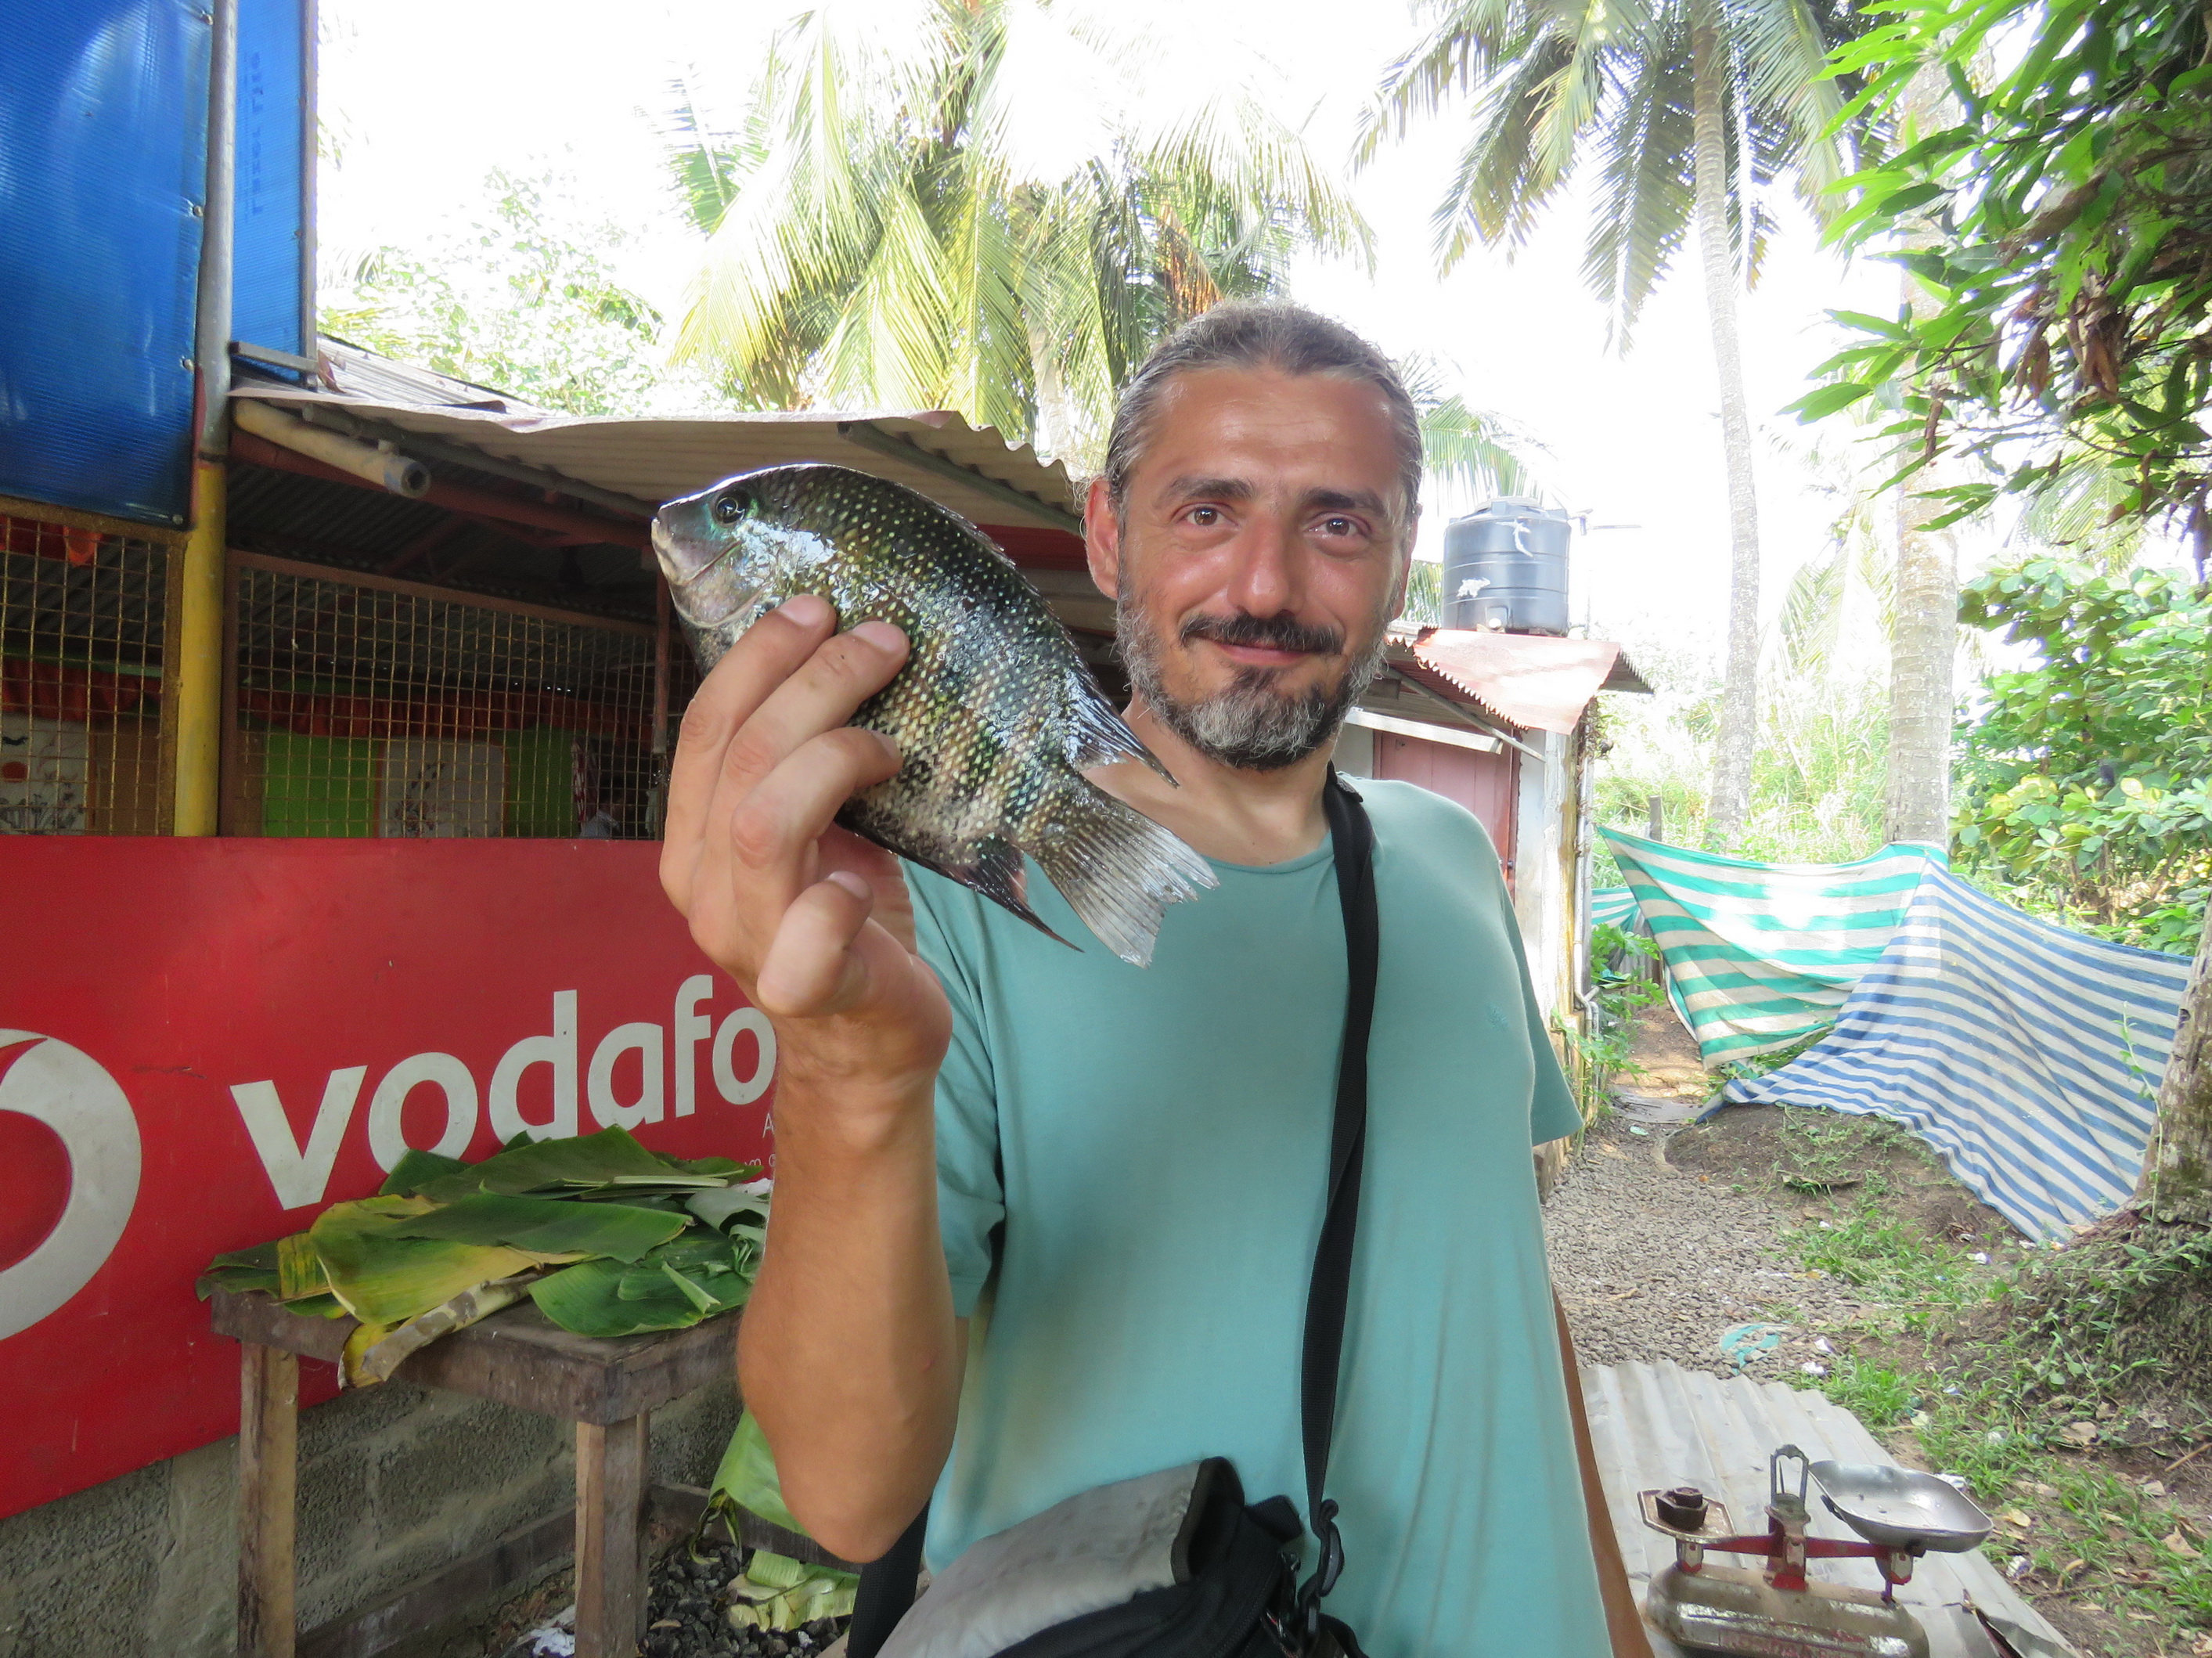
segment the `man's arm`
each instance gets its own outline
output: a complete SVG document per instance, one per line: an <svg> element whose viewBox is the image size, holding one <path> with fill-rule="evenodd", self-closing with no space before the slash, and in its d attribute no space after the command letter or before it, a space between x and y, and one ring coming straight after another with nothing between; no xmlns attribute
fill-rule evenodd
<svg viewBox="0 0 2212 1658"><path fill-rule="evenodd" d="M787 1506L818 1541L845 1558L872 1559L889 1548L925 1502L951 1445L964 1354L965 1325L955 1320L937 1218L933 1088L949 1036L950 1012L936 977L915 953L911 906L895 858L832 823L849 795L896 772L900 759L888 739L847 725L854 711L903 665L907 644L887 623L868 623L840 635L827 603L802 596L762 620L717 665L687 710L673 766L660 878L698 944L772 1020L777 1031L776 1188L762 1272L740 1326L739 1371L744 1394L774 1449Z"/></svg>

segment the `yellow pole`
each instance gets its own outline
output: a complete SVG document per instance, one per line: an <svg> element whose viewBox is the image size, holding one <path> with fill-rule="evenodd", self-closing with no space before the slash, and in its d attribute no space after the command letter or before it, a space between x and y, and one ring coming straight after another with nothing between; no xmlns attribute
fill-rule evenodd
<svg viewBox="0 0 2212 1658"><path fill-rule="evenodd" d="M202 457L194 463L192 527L182 556L181 580L169 598L179 608L177 661L165 665L164 682L176 732L173 833L179 836L216 835L220 823L224 567L227 517L227 470L222 461Z"/></svg>

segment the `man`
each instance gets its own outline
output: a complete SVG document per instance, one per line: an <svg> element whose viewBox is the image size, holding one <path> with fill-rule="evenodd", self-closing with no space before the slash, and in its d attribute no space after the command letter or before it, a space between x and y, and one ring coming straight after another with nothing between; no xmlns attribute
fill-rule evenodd
<svg viewBox="0 0 2212 1658"><path fill-rule="evenodd" d="M1376 669L1407 578L1422 463L1415 410L1387 361L1343 328L1290 307L1224 306L1164 344L1127 388L1085 517L1091 573L1116 607L1134 692L1127 719L1181 786L1130 762L1091 775L1212 859L1221 885L1168 911L1151 968L1134 969L1098 946L1034 870L1030 901L1073 952L952 883L909 868L830 826L841 802L898 767L887 741L843 723L904 659L897 631L872 622L840 635L824 602L795 598L750 631L709 677L687 714L674 775L663 879L699 942L773 1019L778 1030L777 1193L769 1250L740 1335L743 1388L773 1445L790 1508L829 1548L875 1558L933 1496L933 1564L1085 1489L1213 1455L1232 1459L1249 1494L1303 1496L1297 1388L1304 1296L1320 1218L1347 969L1321 795L1340 720ZM1577 1125L1534 1002L1494 852L1467 812L1410 785L1361 783L1374 827L1382 952L1371 1048L1370 1135L1328 1491L1340 1503L1347 1567L1328 1604L1377 1658L1595 1658L1608 1651L1565 1394L1528 1149Z"/></svg>

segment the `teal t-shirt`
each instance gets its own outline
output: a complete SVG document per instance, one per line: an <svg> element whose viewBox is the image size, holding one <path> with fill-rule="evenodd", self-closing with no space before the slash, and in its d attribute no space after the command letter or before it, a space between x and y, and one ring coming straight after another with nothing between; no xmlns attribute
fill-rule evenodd
<svg viewBox="0 0 2212 1658"><path fill-rule="evenodd" d="M1168 910L1151 968L1133 969L1100 947L1032 864L1029 902L1072 950L959 885L910 868L921 952L945 983L955 1029L936 1095L941 1222L957 1312L975 1317L955 1444L933 1503L928 1558L940 1568L969 1545L1088 1488L1215 1455L1232 1459L1251 1500L1281 1492L1305 1508L1297 1404L1304 1305L1317 1236L1346 984L1341 914L1328 846L1265 868L1215 863L1220 886ZM1407 784L1359 780L1374 824L1381 942L1366 1163L1328 1493L1340 1503L1347 1564L1328 1607L1357 1631L1372 1658L1604 1658L1608 1655L1553 1321L1530 1147L1579 1127L1534 1002L1495 853L1473 817L1440 797Z"/></svg>

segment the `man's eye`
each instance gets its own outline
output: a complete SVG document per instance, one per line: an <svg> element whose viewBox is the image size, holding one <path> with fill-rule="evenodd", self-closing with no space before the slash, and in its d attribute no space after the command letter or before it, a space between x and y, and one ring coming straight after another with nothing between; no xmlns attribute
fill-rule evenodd
<svg viewBox="0 0 2212 1658"><path fill-rule="evenodd" d="M1221 514L1218 507L1200 506L1191 509L1188 514L1188 521L1197 527L1212 527L1220 521Z"/></svg>
<svg viewBox="0 0 2212 1658"><path fill-rule="evenodd" d="M1347 537L1355 535L1358 532L1356 522L1344 516L1333 516L1322 520L1321 527L1325 534L1338 537Z"/></svg>

